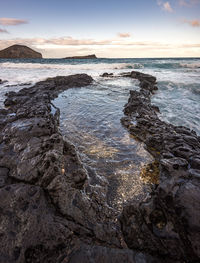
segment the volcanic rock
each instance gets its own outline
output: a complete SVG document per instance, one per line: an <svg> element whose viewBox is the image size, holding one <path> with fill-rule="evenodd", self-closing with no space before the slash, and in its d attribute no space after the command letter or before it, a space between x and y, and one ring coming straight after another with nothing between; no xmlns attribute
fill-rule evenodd
<svg viewBox="0 0 200 263"><path fill-rule="evenodd" d="M134 249L144 250L151 254L158 255L182 262L198 262L200 259L200 203L200 137L193 131L185 127L172 125L164 122L159 119L157 113L157 109L151 103L151 97L153 93L157 88L156 83L156 78L150 75L132 71L134 72L124 74L123 76L138 79L140 82L140 91L130 91L130 96L128 102L125 106L124 111L126 117L120 119L130 133L145 143L148 151L151 153L159 164L159 183L154 189L149 198L139 203L130 202L124 209L120 217L122 229L125 241L129 248Z"/></svg>
<svg viewBox="0 0 200 263"><path fill-rule="evenodd" d="M108 73L106 72L101 75L99 76L104 77L113 77L115 75L112 73Z"/></svg>
<svg viewBox="0 0 200 263"><path fill-rule="evenodd" d="M79 262L93 262L97 263L110 262L140 263L163 262L162 260L145 252L133 251L127 248L123 240L119 222L116 218L113 209L107 205L104 189L97 186L90 185L87 172L82 164L74 146L63 138L59 130L59 109L54 106L51 100L57 97L60 92L70 88L83 87L92 83L93 79L85 74L51 78L44 81L38 82L34 87L24 88L18 92L8 92L5 104L8 108L0 110L0 215L0 262L16 263L28 262L32 263Z"/></svg>
<svg viewBox="0 0 200 263"><path fill-rule="evenodd" d="M31 58L42 58L42 54L38 52L37 52L30 48L26 46L22 45L13 45L0 51L0 58L18 59Z"/></svg>
<svg viewBox="0 0 200 263"><path fill-rule="evenodd" d="M57 262L68 263L86 262L97 263L117 262L138 263L162 263L199 262L200 250L200 228L199 224L200 212L199 200L200 196L200 138L192 131L184 127L177 127L163 122L158 118L156 109L151 103L151 96L156 89L156 79L152 76L146 74L131 72L123 76L138 78L140 82L140 92L131 91L129 100L124 111L126 115L122 122L132 134L144 142L159 166L159 181L154 187L152 194L146 199L139 203L131 201L125 206L119 219L113 209L107 205L105 190L102 186L90 185L89 176L83 165L75 148L70 142L65 140L59 130L59 115L60 111L51 101L66 89L82 87L92 84L93 79L85 74L79 74L66 77L62 76L48 79L28 88L24 88L18 92L10 92L6 94L7 98L4 103L7 109L0 109L0 249L0 262L17 263L27 262L34 263L53 263Z"/></svg>
<svg viewBox="0 0 200 263"><path fill-rule="evenodd" d="M66 57L63 59L97 59L97 58L95 54L91 54L93 55L80 56Z"/></svg>

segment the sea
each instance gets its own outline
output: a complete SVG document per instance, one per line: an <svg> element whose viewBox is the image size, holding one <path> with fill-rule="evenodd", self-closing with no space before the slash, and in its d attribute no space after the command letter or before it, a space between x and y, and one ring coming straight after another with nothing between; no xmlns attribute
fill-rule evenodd
<svg viewBox="0 0 200 263"><path fill-rule="evenodd" d="M148 152L143 144L130 135L126 129L121 124L120 119L124 116L123 109L128 100L130 90L137 90L139 89L137 80L125 78L103 78L99 76L105 72L117 74L124 72L129 72L134 70L152 75L157 78L158 89L152 97L152 103L160 108L159 118L171 124L185 126L193 130L200 136L200 58L164 58L106 59L102 59L77 60L55 59L26 59L14 60L0 59L0 77L4 82L0 86L0 107L4 108L5 93L9 91L17 91L25 87L30 87L39 81L44 80L49 77L63 76L80 73L86 73L92 76L94 80L93 84L87 87L66 90L57 97L53 102L56 106L60 108L60 129L65 139L74 144L88 174L89 179L91 184L100 186L107 189L107 194L108 204L118 210L122 208L124 203L132 199L141 200L151 192L153 182L148 178L141 177L141 169L154 160Z"/></svg>

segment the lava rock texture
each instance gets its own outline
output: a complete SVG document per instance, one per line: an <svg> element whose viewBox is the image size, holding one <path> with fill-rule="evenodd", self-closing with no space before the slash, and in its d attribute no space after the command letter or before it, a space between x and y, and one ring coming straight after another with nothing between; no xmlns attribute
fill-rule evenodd
<svg viewBox="0 0 200 263"><path fill-rule="evenodd" d="M172 125L164 122L159 119L158 114L159 109L151 104L151 96L157 88L156 78L150 75L145 74L133 71L134 72L123 74L124 77L134 78L139 80L140 91L130 91L130 96L127 104L125 105L124 112L126 116L121 119L124 126L135 136L146 144L146 148L155 158L159 164L160 173L159 176L159 184L155 188L150 197L138 204L133 202L124 207L120 220L124 239L129 248L144 251L144 250L153 255L158 255L182 262L200 262L200 139L195 132L185 127Z"/></svg>
<svg viewBox="0 0 200 263"><path fill-rule="evenodd" d="M22 45L18 45L16 44L2 50L0 50L0 58L7 59L15 59L32 58L42 58L42 54L26 46Z"/></svg>
<svg viewBox="0 0 200 263"><path fill-rule="evenodd" d="M121 220L124 237L124 241L119 220L117 220L115 212L107 205L105 196L100 187L90 185L88 181L88 175L77 154L74 146L63 138L59 130L59 109L55 107L51 101L63 91L70 88L83 87L92 83L93 79L85 74L50 78L45 81L39 82L34 86L29 88L24 88L18 92L9 92L5 101L6 109L0 109L0 247L0 263L6 263L39 262L44 263L49 262L55 263L59 262L68 263L89 262L93 263L118 262L134 263L147 262L176 262L167 259L159 258L156 254L173 253L168 249L169 245L177 251L178 256L189 255L194 258L198 253L199 246L198 221L199 206L196 202L198 191L198 155L189 157L193 166L190 170L190 176L185 177L188 173L187 167L188 163L183 157L174 159L175 157L162 159L163 167L169 170L175 165L176 169L172 177L165 171L166 177L169 182L167 187L161 184L160 190L162 204L158 206L159 200L151 206L150 222L157 232L158 238L147 224L143 223L142 206L137 209L132 207L124 209ZM183 136L188 139L188 147L196 147L199 142L197 137L184 128L178 128L187 133ZM178 177L177 186L172 193L177 195L175 202L173 195L165 199L165 191L169 191ZM157 218L164 220L165 228L157 229ZM171 235L166 239L164 235L165 231ZM178 216L173 215L175 209ZM181 153L183 147L178 148ZM142 223L146 228L142 229ZM151 256L148 252L154 252ZM167 218L170 213L171 219ZM184 217L188 221L183 221Z"/></svg>

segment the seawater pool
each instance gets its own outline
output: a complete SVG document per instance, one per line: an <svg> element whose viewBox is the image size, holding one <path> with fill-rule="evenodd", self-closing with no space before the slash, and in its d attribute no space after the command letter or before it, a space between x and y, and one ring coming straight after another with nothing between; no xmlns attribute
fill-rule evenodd
<svg viewBox="0 0 200 263"><path fill-rule="evenodd" d="M124 116L123 112L123 108L128 99L130 89L138 89L137 81L130 79L116 78L118 79L101 79L93 85L87 87L70 89L60 94L58 98L53 101L54 105L60 108L61 112L60 121L60 129L65 138L74 144L85 167L88 170L90 183L93 184L107 184L107 200L109 205L117 209L121 208L123 203L131 199L142 200L150 191L150 184L144 181L140 175L141 167L152 161L152 157L145 149L143 144L130 136L128 131L121 124L120 119Z"/></svg>

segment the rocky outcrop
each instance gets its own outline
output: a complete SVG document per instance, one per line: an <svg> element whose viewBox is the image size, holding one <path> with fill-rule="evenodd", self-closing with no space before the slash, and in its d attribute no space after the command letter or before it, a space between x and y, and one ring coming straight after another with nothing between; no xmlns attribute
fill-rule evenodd
<svg viewBox="0 0 200 263"><path fill-rule="evenodd" d="M9 47L0 51L0 58L11 59L16 59L33 58L42 58L42 54L38 52L37 52L30 48L26 46L22 45L13 45Z"/></svg>
<svg viewBox="0 0 200 263"><path fill-rule="evenodd" d="M96 55L94 54L92 55L80 56L66 57L64 58L67 59L97 59Z"/></svg>
<svg viewBox="0 0 200 263"><path fill-rule="evenodd" d="M0 84L4 84L5 83L9 81L5 80L0 79Z"/></svg>
<svg viewBox="0 0 200 263"><path fill-rule="evenodd" d="M107 77L106 78L110 77L114 77L114 74L112 73L108 73L106 72L101 75L99 76L103 77Z"/></svg>
<svg viewBox="0 0 200 263"><path fill-rule="evenodd" d="M9 92L5 101L6 109L0 110L0 221L0 262L14 263L31 262L51 263L60 262L66 263L89 262L93 263L118 262L136 263L145 262L168 262L144 252L134 251L127 248L120 229L120 224L116 217L115 211L107 205L106 198L103 188L89 184L87 173L79 159L74 147L70 142L64 140L59 131L59 109L54 106L51 101L61 92L69 88L83 87L92 83L92 78L84 74L65 77L50 78L37 84L32 87L23 89L18 92Z"/></svg>
<svg viewBox="0 0 200 263"><path fill-rule="evenodd" d="M140 80L140 91L130 91L130 96L127 104L125 105L124 112L127 116L121 120L125 127L135 136L146 144L147 149L155 158L159 165L159 183L149 198L140 203L131 203L124 207L120 220L125 241L129 248L148 251L148 253L159 255L183 262L199 262L200 258L200 176L200 139L195 132L187 128L180 126L174 126L164 122L159 119L157 114L158 108L151 104L151 96L157 88L155 77L137 72L123 74L124 77L128 77Z"/></svg>
<svg viewBox="0 0 200 263"><path fill-rule="evenodd" d="M159 181L155 186L151 196L139 203L131 202L125 206L121 215L117 219L115 211L107 205L105 189L98 185L90 185L89 177L80 160L74 146L63 138L59 130L59 109L53 105L52 100L57 97L59 93L67 89L87 86L91 84L93 80L90 76L83 74L61 77L50 78L45 81L38 82L35 86L23 89L18 92L9 92L5 101L6 109L0 109L0 249L0 262L16 263L29 262L53 263L58 262L66 263L89 262L93 263L120 262L134 263L169 262L198 262L200 250L200 231L199 227L200 209L199 201L200 195L199 181L200 175L200 140L196 133L186 128L173 126L162 121L157 116L158 108L151 104L151 96L157 88L154 76L131 71L120 76L135 78L140 81L140 91L131 91L129 100L124 111L126 115L121 121L132 134L142 140L155 158L155 165L159 165Z"/></svg>

